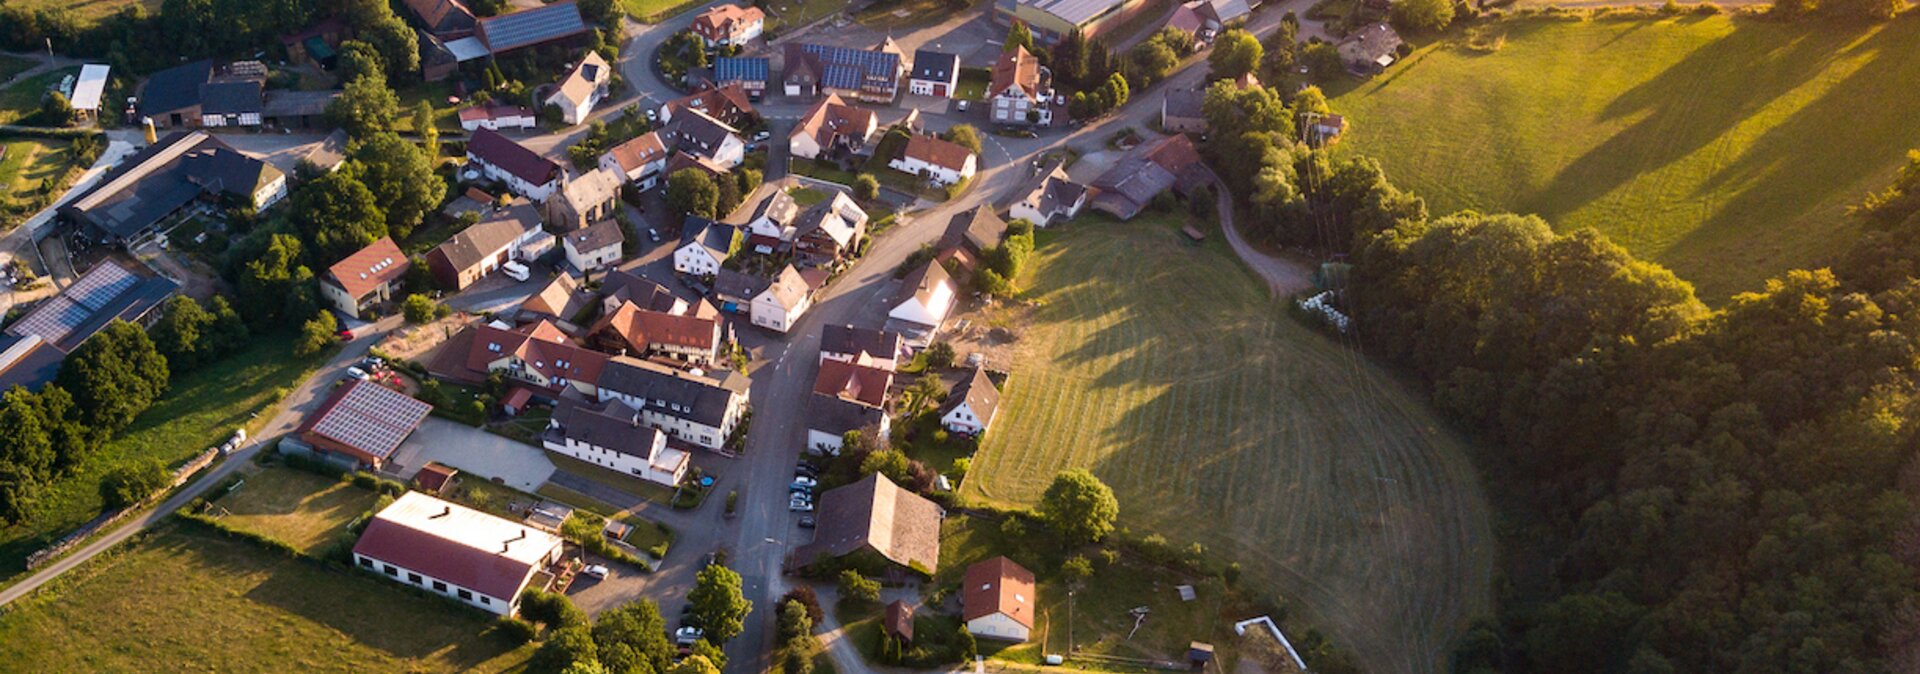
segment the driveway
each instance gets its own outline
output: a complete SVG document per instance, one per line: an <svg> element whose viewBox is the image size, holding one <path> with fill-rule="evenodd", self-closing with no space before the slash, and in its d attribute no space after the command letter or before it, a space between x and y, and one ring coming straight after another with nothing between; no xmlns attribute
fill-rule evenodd
<svg viewBox="0 0 1920 674"><path fill-rule="evenodd" d="M429 461L435 461L483 477L496 480L516 489L530 493L547 483L556 469L543 450L480 429L437 417L429 417L397 450L385 470L407 480Z"/></svg>

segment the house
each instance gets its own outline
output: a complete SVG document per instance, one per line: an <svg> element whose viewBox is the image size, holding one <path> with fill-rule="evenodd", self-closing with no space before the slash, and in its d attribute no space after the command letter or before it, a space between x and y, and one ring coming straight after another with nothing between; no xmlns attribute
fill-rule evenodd
<svg viewBox="0 0 1920 674"><path fill-rule="evenodd" d="M890 436L890 419L884 409L825 395L811 395L808 400L806 410L808 451L823 456L837 456L843 448L846 433L853 431L875 434L883 445Z"/></svg>
<svg viewBox="0 0 1920 674"><path fill-rule="evenodd" d="M1305 125L1307 141L1311 144L1317 146L1331 145L1339 141L1347 126L1346 121L1342 115L1335 114L1313 115Z"/></svg>
<svg viewBox="0 0 1920 674"><path fill-rule="evenodd" d="M976 368L971 376L954 387L940 409L941 425L950 432L978 438L989 429L995 415L1000 397L1000 392L982 368Z"/></svg>
<svg viewBox="0 0 1920 674"><path fill-rule="evenodd" d="M1009 26L1015 22L1026 24L1036 44L1044 46L1052 46L1076 30L1081 31L1087 39L1109 35L1143 13L1149 11L1159 11L1161 5L1143 0L994 0L993 19L998 26Z"/></svg>
<svg viewBox="0 0 1920 674"><path fill-rule="evenodd" d="M624 240L620 225L615 220L603 220L586 228L566 233L562 238L566 259L573 268L587 272L617 263L622 259L622 248Z"/></svg>
<svg viewBox="0 0 1920 674"><path fill-rule="evenodd" d="M75 81L69 101L69 106L78 119L85 120L97 119L102 105L102 100L110 71L110 66L99 64L87 64L82 67Z"/></svg>
<svg viewBox="0 0 1920 674"><path fill-rule="evenodd" d="M1386 22L1377 22L1362 27L1352 32L1345 38L1336 44L1337 51L1349 70L1362 74L1374 74L1383 70L1397 59L1404 42L1394 29Z"/></svg>
<svg viewBox="0 0 1920 674"><path fill-rule="evenodd" d="M835 361L891 370L907 357L908 353L905 343L900 335L889 331L843 325L830 324L823 327L819 358L821 362Z"/></svg>
<svg viewBox="0 0 1920 674"><path fill-rule="evenodd" d="M762 57L721 56L713 59L711 81L716 88L723 88L738 85L744 93L753 100L759 100L764 96L770 77L771 68L769 59Z"/></svg>
<svg viewBox="0 0 1920 674"><path fill-rule="evenodd" d="M440 212L447 217L457 220L471 212L478 219L483 219L500 204L500 199L470 184L459 196L447 200Z"/></svg>
<svg viewBox="0 0 1920 674"><path fill-rule="evenodd" d="M669 154L666 144L658 132L648 132L617 145L601 156L598 164L601 169L614 171L643 191L650 190L661 182Z"/></svg>
<svg viewBox="0 0 1920 674"><path fill-rule="evenodd" d="M1203 108L1205 92L1197 89L1175 88L1168 91L1163 99L1161 109L1161 126L1166 133L1187 133L1204 134L1208 129L1208 123L1204 115Z"/></svg>
<svg viewBox="0 0 1920 674"><path fill-rule="evenodd" d="M954 185L972 178L977 169L977 157L970 149L955 143L929 135L914 135L909 140L901 157L889 160L889 167L909 174L922 177L936 185Z"/></svg>
<svg viewBox="0 0 1920 674"><path fill-rule="evenodd" d="M884 612L882 623L883 632L886 637L896 640L903 648L910 648L914 638L914 610L903 600L896 600L887 605Z"/></svg>
<svg viewBox="0 0 1920 674"><path fill-rule="evenodd" d="M784 333L811 307L813 289L790 263L778 273L764 290L753 298L751 308L751 317L753 324L774 331Z"/></svg>
<svg viewBox="0 0 1920 674"><path fill-rule="evenodd" d="M700 37L709 49L723 45L744 46L752 40L761 36L764 28L765 14L759 7L734 4L715 5L696 16L689 28L694 34Z"/></svg>
<svg viewBox="0 0 1920 674"><path fill-rule="evenodd" d="M442 40L456 40L472 36L478 25L477 19L470 9L460 0L403 0L425 31Z"/></svg>
<svg viewBox="0 0 1920 674"><path fill-rule="evenodd" d="M516 314L517 320L524 322L542 320L554 321L564 329L571 325L571 321L590 305L591 297L581 289L580 281L569 273L559 273L541 289L522 301Z"/></svg>
<svg viewBox="0 0 1920 674"><path fill-rule="evenodd" d="M674 488L684 479L691 464L691 454L684 450L667 447L667 436L658 429L645 424L640 411L618 400L610 400L599 403L564 401L556 406L548 427L541 435L542 446L549 451L568 456L620 474L636 477Z"/></svg>
<svg viewBox="0 0 1920 674"><path fill-rule="evenodd" d="M407 492L372 517L352 549L354 564L365 571L382 574L394 581L452 598L485 611L502 616L516 616L522 592L530 588L547 590L545 583L535 583L537 578L551 578L546 569L563 561L563 541L558 535L417 492Z"/></svg>
<svg viewBox="0 0 1920 674"><path fill-rule="evenodd" d="M987 93L992 102L991 120L996 124L1021 126L1032 125L1046 125L1051 123L1051 110L1044 95L1038 60L1023 47L1002 53L992 68L992 75Z"/></svg>
<svg viewBox="0 0 1920 674"><path fill-rule="evenodd" d="M393 300L399 285L410 266L409 260L390 237L384 237L332 265L321 279L319 285L322 296L344 315L357 318L373 305Z"/></svg>
<svg viewBox="0 0 1920 674"><path fill-rule="evenodd" d="M715 276L712 288L712 296L720 310L728 313L743 314L751 314L753 301L771 285L771 281L759 276L722 268Z"/></svg>
<svg viewBox="0 0 1920 674"><path fill-rule="evenodd" d="M825 396L876 408L884 408L888 399L889 388L893 385L894 377L891 369L835 360L823 360L819 365L813 392L818 396Z"/></svg>
<svg viewBox="0 0 1920 674"><path fill-rule="evenodd" d="M956 299L956 289L949 274L938 264L930 262L908 275L887 303L889 320L884 328L901 334L911 346L925 347L942 324Z"/></svg>
<svg viewBox="0 0 1920 674"><path fill-rule="evenodd" d="M551 321L541 320L517 327L506 327L500 323L478 323L454 335L436 353L426 369L434 376L458 383L476 385L484 383L492 373L499 373L510 383L522 384L544 403L558 400L568 391L589 396L597 394L597 384L609 362L610 356L575 344Z"/></svg>
<svg viewBox="0 0 1920 674"><path fill-rule="evenodd" d="M537 115L530 107L510 105L490 101L477 105L461 108L458 112L461 127L470 133L482 129L494 130L507 129L534 129L537 123Z"/></svg>
<svg viewBox="0 0 1920 674"><path fill-rule="evenodd" d="M1047 227L1057 220L1069 220L1077 216L1087 200L1088 192L1086 187L1072 181L1064 169L1064 160L1056 159L1013 193L1013 201L1008 206L1009 216L1013 219L1024 219L1039 227Z"/></svg>
<svg viewBox="0 0 1920 674"><path fill-rule="evenodd" d="M826 93L877 103L892 103L897 96L900 81L905 73L903 59L897 48L888 49L887 42L867 50L815 44L790 43L784 46L783 86L786 95L792 97L811 96Z"/></svg>
<svg viewBox="0 0 1920 674"><path fill-rule="evenodd" d="M952 215L942 237L935 243L936 262L945 268L950 260L953 272L967 279L976 271L988 250L1000 245L1009 228L1008 223L996 215L990 207L982 205Z"/></svg>
<svg viewBox="0 0 1920 674"><path fill-rule="evenodd" d="M619 207L620 190L623 183L621 172L598 167L572 179L563 171L557 193L546 202L547 222L562 231L583 228L592 223L615 217Z"/></svg>
<svg viewBox="0 0 1920 674"><path fill-rule="evenodd" d="M1129 219L1146 207L1155 196L1169 188L1184 196L1199 187L1212 184L1216 179L1211 170L1204 164L1190 139L1184 135L1175 135L1137 147L1090 183L1093 193L1088 205L1123 219Z"/></svg>
<svg viewBox="0 0 1920 674"><path fill-rule="evenodd" d="M893 565L895 569L904 568L929 576L938 570L940 526L944 513L936 504L895 484L885 476L875 473L857 482L821 493L816 517L818 524L813 541L796 549L791 560L798 565L807 565L827 557L843 558L852 555L856 559L846 560L849 568Z"/></svg>
<svg viewBox="0 0 1920 674"><path fill-rule="evenodd" d="M551 4L506 14L479 19L475 36L488 54L498 57L521 49L555 43L575 44L592 30L573 0L563 0Z"/></svg>
<svg viewBox="0 0 1920 674"><path fill-rule="evenodd" d="M610 314L623 304L632 303L645 309L683 315L689 308L689 303L676 297L664 286L650 279L628 272L615 269L604 275L601 282L602 312Z"/></svg>
<svg viewBox="0 0 1920 674"><path fill-rule="evenodd" d="M1198 47L1210 40L1219 32L1220 26L1217 21L1213 21L1204 15L1202 9L1207 4L1202 0L1192 0L1176 7L1165 22L1164 27L1179 30L1189 36L1188 47Z"/></svg>
<svg viewBox="0 0 1920 674"><path fill-rule="evenodd" d="M959 66L959 58L955 54L926 50L915 51L909 82L909 92L916 95L949 98L955 95L958 86Z"/></svg>
<svg viewBox="0 0 1920 674"><path fill-rule="evenodd" d="M598 382L598 400L618 400L641 411L642 422L665 431L669 437L710 449L720 449L738 426L747 411L747 396L750 379L730 369L716 376L700 375L659 364L625 357L613 357Z"/></svg>
<svg viewBox="0 0 1920 674"><path fill-rule="evenodd" d="M854 256L860 241L865 236L868 217L855 201L843 192L833 191L831 197L810 207L793 221L793 248L808 264L826 265L850 259Z"/></svg>
<svg viewBox="0 0 1920 674"><path fill-rule="evenodd" d="M570 70L543 102L547 105L557 106L565 123L571 125L582 124L596 105L606 97L610 80L613 74L612 69L598 53L589 51L583 59Z"/></svg>
<svg viewBox="0 0 1920 674"><path fill-rule="evenodd" d="M740 165L745 160L745 142L738 136L738 129L723 122L701 110L693 108L683 108L661 131L662 138L680 152L702 159L721 168L722 173Z"/></svg>
<svg viewBox="0 0 1920 674"><path fill-rule="evenodd" d="M682 227L682 236L679 247L674 251L674 268L676 273L703 277L717 275L721 266L740 243L740 230L734 226L720 224L703 218L689 217Z"/></svg>
<svg viewBox="0 0 1920 674"><path fill-rule="evenodd" d="M483 219L457 233L431 250L425 257L436 284L446 290L459 291L476 282L509 260L530 259L523 251L524 246L545 236L550 247L552 238L541 228L538 209L522 198L503 209L489 211L483 215Z"/></svg>
<svg viewBox="0 0 1920 674"><path fill-rule="evenodd" d="M300 162L321 173L333 173L344 163L350 138L344 129L335 129L311 150L301 158Z"/></svg>
<svg viewBox="0 0 1920 674"><path fill-rule="evenodd" d="M694 155L684 151L675 151L668 161L666 168L666 174L670 176L683 170L692 169L707 173L715 182L731 179L729 166L717 163L708 157Z"/></svg>
<svg viewBox="0 0 1920 674"><path fill-rule="evenodd" d="M667 102L660 107L658 114L662 125L670 124L678 113L688 109L697 110L727 126L737 129L751 124L756 120L757 114L750 101L748 91L743 83L729 83L721 85L705 87L686 96Z"/></svg>
<svg viewBox="0 0 1920 674"><path fill-rule="evenodd" d="M1026 642L1034 625L1035 605L1037 599L1035 577L1031 571L1003 556L973 563L964 572L961 591L962 617L968 632L977 637L1016 642Z"/></svg>
<svg viewBox="0 0 1920 674"><path fill-rule="evenodd" d="M802 210L787 189L775 189L772 194L757 205L747 225L748 240L746 245L757 254L768 255L785 248L794 241L798 232L797 224Z"/></svg>
<svg viewBox="0 0 1920 674"><path fill-rule="evenodd" d="M125 267L111 258L107 258L0 332L0 392L17 385L35 391L53 380L65 356L115 320L123 320L142 326L150 325L160 314L155 310L178 290L178 284L166 278Z"/></svg>
<svg viewBox="0 0 1920 674"><path fill-rule="evenodd" d="M262 81L265 76L243 62L217 69L210 60L201 60L152 73L141 88L135 108L139 117L151 119L156 128L171 128L261 126L264 103Z"/></svg>
<svg viewBox="0 0 1920 674"><path fill-rule="evenodd" d="M314 413L310 415L296 431L296 436L318 452L352 460L359 467L378 470L401 444L429 416L432 406L373 381L356 380L336 388Z"/></svg>
<svg viewBox="0 0 1920 674"><path fill-rule="evenodd" d="M862 153L877 131L877 117L873 111L848 105L837 95L829 94L826 98L818 102L803 116L789 136L789 146L791 157L813 159L825 154L830 156L838 152Z"/></svg>
<svg viewBox="0 0 1920 674"><path fill-rule="evenodd" d="M95 241L131 245L152 236L159 225L197 202L219 202L229 198L263 212L288 196L288 176L269 164L240 153L206 131L174 132L123 160L86 191L57 209L60 216L77 229L85 230Z"/></svg>
<svg viewBox="0 0 1920 674"><path fill-rule="evenodd" d="M537 202L545 202L553 193L563 172L559 165L493 130L482 128L473 133L467 144L467 157L469 166L480 170L487 178L503 183L514 193Z"/></svg>
<svg viewBox="0 0 1920 674"><path fill-rule="evenodd" d="M598 320L589 331L591 342L602 349L636 357L653 357L670 359L699 367L714 367L721 363L728 342L725 324L710 305L701 299L700 305L704 310L691 314L679 314L648 309L634 303L624 303Z"/></svg>

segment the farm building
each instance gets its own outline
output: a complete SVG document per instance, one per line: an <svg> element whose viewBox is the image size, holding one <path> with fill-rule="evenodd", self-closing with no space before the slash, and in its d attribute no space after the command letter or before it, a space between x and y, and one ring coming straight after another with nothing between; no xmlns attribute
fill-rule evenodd
<svg viewBox="0 0 1920 674"><path fill-rule="evenodd" d="M503 616L516 615L521 593L530 586L545 590L547 584L537 580L553 578L548 568L563 562L563 539L550 533L417 492L408 492L380 511L369 522L352 550L355 565L366 571L382 574L391 580L455 599L478 609Z"/></svg>
<svg viewBox="0 0 1920 674"><path fill-rule="evenodd" d="M889 575L904 576L903 568L929 575L937 571L940 542L940 527L944 513L938 505L897 485L883 475L875 473L857 482L821 493L817 515L818 527L813 541L796 549L791 562L804 566L826 557L846 558L850 567L889 571Z"/></svg>
<svg viewBox="0 0 1920 674"><path fill-rule="evenodd" d="M493 130L482 128L473 133L468 142L466 152L469 166L480 170L487 178L503 183L514 193L537 202L545 202L555 191L563 170L559 165Z"/></svg>
<svg viewBox="0 0 1920 674"><path fill-rule="evenodd" d="M469 226L428 252L426 260L435 282L443 288L456 291L464 289L510 260L522 260L537 257L553 246L553 237L542 228L539 209L523 199L516 199L507 208L495 210L488 207L481 212L481 221Z"/></svg>
<svg viewBox="0 0 1920 674"><path fill-rule="evenodd" d="M409 261L390 237L382 237L366 247L350 255L331 266L320 280L319 286L322 294L337 310L350 317L357 317L374 305L391 300L401 281L410 267Z"/></svg>
<svg viewBox="0 0 1920 674"><path fill-rule="evenodd" d="M92 187L58 209L63 218L102 242L136 243L155 233L162 225L197 202L233 197L262 211L278 203L288 195L288 176L269 164L242 154L206 131L175 132L123 160Z"/></svg>
<svg viewBox="0 0 1920 674"><path fill-rule="evenodd" d="M336 389L295 433L301 440L318 452L352 460L356 465L364 468L379 469L400 445L426 418L433 406L372 381L360 380L348 383Z"/></svg>
<svg viewBox="0 0 1920 674"><path fill-rule="evenodd" d="M135 272L109 258L81 276L58 294L48 299L6 328L0 336L0 392L18 385L34 391L53 380L65 356L115 320L124 320L137 325L149 325L158 314L155 310L178 290L177 283L160 276Z"/></svg>
<svg viewBox="0 0 1920 674"><path fill-rule="evenodd" d="M602 403L584 403L564 401L555 408L548 429L541 434L541 443L547 450L572 457L608 470L672 487L680 483L692 462L688 451L667 447L666 434L646 424L640 411L617 400L610 400Z"/></svg>
<svg viewBox="0 0 1920 674"><path fill-rule="evenodd" d="M993 19L997 25L1008 26L1017 21L1027 25L1036 44L1050 46L1058 42L1078 28L1090 39L1108 34L1117 27L1143 12L1155 8L1156 4L1145 0L994 0Z"/></svg>
<svg viewBox="0 0 1920 674"><path fill-rule="evenodd" d="M815 44L789 43L784 48L783 84L786 95L791 97L810 96L826 93L877 103L891 103L896 98L900 82L906 71L904 60L896 48L889 48L890 42L866 50Z"/></svg>

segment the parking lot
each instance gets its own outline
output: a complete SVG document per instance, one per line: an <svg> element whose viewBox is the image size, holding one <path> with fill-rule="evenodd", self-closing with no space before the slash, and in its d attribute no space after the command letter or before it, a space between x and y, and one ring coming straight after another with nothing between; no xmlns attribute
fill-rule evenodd
<svg viewBox="0 0 1920 674"><path fill-rule="evenodd" d="M556 470L544 450L447 419L429 417L396 451L385 470L403 479L408 479L428 462L432 461L455 467L464 472L496 480L512 488L531 493L546 483Z"/></svg>

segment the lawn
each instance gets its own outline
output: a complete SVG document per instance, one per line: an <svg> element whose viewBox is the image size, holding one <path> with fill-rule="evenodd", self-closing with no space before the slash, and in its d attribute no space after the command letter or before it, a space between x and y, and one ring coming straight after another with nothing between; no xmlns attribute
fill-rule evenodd
<svg viewBox="0 0 1920 674"><path fill-rule="evenodd" d="M764 7L768 14L766 29L771 32L775 31L784 32L796 29L834 13L844 10L849 4L847 0L773 0Z"/></svg>
<svg viewBox="0 0 1920 674"><path fill-rule="evenodd" d="M137 5L144 7L148 16L158 14L163 3L159 0L11 0L10 5L29 9L38 8L63 8L69 10L77 17L83 20L79 23L84 27L100 19L110 16L124 8Z"/></svg>
<svg viewBox="0 0 1920 674"><path fill-rule="evenodd" d="M803 207L809 207L824 201L827 197L826 193L817 189L797 186L787 189L787 195L792 198L797 205Z"/></svg>
<svg viewBox="0 0 1920 674"><path fill-rule="evenodd" d="M39 188L44 180L51 178L58 180L71 166L71 154L68 150L69 141L43 138L9 138L0 140L0 145L6 148L4 157L0 159L0 191L17 196Z"/></svg>
<svg viewBox="0 0 1920 674"><path fill-rule="evenodd" d="M1436 671L1462 628L1491 609L1494 548L1488 505L1463 441L1445 431L1437 415L1365 358L1298 321L1242 268L1216 235L1197 248L1181 242L1178 216L1147 215L1125 224L1098 216L1041 232L1023 286L1036 306L1021 337L997 418L961 489L966 496L1002 506L1031 506L1059 470L1086 467L1114 487L1121 504L1121 524L1141 535L1158 532L1178 548L1201 541L1218 557L1244 565L1243 585L1252 595L1278 598L1359 658L1365 671Z"/></svg>
<svg viewBox="0 0 1920 674"><path fill-rule="evenodd" d="M991 71L984 68L962 68L954 98L959 100L976 101L984 101L986 97L986 91L991 85Z"/></svg>
<svg viewBox="0 0 1920 674"><path fill-rule="evenodd" d="M8 577L23 572L26 556L100 514L103 505L97 487L103 474L139 459L157 458L171 466L223 441L239 426L262 423L273 415L263 412L257 421L250 416L277 402L283 390L294 386L323 361L325 355L299 359L288 354L289 338L276 334L255 339L251 348L175 380L167 396L141 416L115 440L93 450L72 473L49 484L38 497L27 520L0 529L0 567Z"/></svg>
<svg viewBox="0 0 1920 674"><path fill-rule="evenodd" d="M64 76L78 75L79 66L73 66L45 72L23 80L9 87L0 90L0 124L9 124L16 123L37 113L47 90L59 83Z"/></svg>
<svg viewBox="0 0 1920 674"><path fill-rule="evenodd" d="M547 456L557 468L585 479L640 498L660 503L667 503L673 498L674 488L633 476L616 472L600 466L556 453L548 453Z"/></svg>
<svg viewBox="0 0 1920 674"><path fill-rule="evenodd" d="M229 525L279 539L310 555L321 556L327 546L335 543L353 520L372 508L379 495L375 492L355 486L350 482L290 468L274 467L247 475L238 487L216 501L214 513Z"/></svg>
<svg viewBox="0 0 1920 674"><path fill-rule="evenodd" d="M0 618L0 656L12 671L331 671L335 672L460 671L498 672L521 666L534 647L511 648L485 632L492 621L483 613L412 592L380 579L274 555L253 544L204 533L172 524L83 566L37 594L12 605Z"/></svg>
<svg viewBox="0 0 1920 674"><path fill-rule="evenodd" d="M36 65L35 61L24 58L6 55L0 55L0 82L5 82L20 73Z"/></svg>
<svg viewBox="0 0 1920 674"><path fill-rule="evenodd" d="M1911 14L1885 24L1825 21L1780 23L1720 16L1662 19L1514 20L1488 25L1485 41L1504 34L1504 47L1489 55L1464 48L1465 36L1423 48L1382 76L1337 93L1331 104L1353 123L1341 148L1378 158L1394 182L1425 197L1435 214L1470 208L1538 213L1563 231L1592 227L1693 282L1708 301L1721 301L1787 269L1828 263L1859 235L1844 209L1887 183L1907 149L1920 146L1920 129L1910 115L1920 104L1920 14Z"/></svg>

